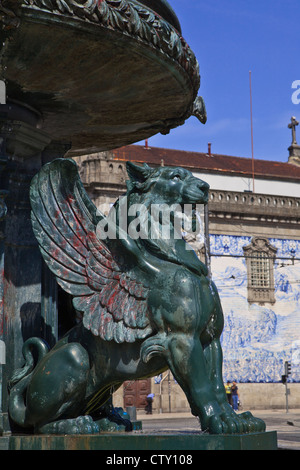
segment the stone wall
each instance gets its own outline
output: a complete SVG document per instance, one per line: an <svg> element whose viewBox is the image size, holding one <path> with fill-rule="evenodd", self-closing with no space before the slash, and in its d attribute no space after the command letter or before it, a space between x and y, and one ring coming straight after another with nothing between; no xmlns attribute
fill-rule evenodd
<svg viewBox="0 0 300 470"><path fill-rule="evenodd" d="M254 410L267 410L286 409L286 387L281 383L272 384L260 383L240 383L238 386L240 395L241 407L241 411ZM184 393L178 384L171 377L170 386L166 378L161 387L152 378L152 391L155 395L153 405L153 413L177 413L190 412L190 408ZM300 383L288 383L288 407L290 410L295 409L300 409ZM124 407L122 386L114 395L113 402L115 407ZM165 372L164 376L168 375Z"/></svg>

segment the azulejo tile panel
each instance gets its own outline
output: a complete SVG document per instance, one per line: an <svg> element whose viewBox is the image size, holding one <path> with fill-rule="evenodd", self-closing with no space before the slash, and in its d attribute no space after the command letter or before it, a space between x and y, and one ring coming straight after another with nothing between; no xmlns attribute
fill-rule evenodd
<svg viewBox="0 0 300 470"><path fill-rule="evenodd" d="M225 318L225 325L222 337L222 344L224 359L224 380L236 380L240 382L280 382L284 371L284 361L291 361L292 373L289 380L293 382L300 382L300 240L269 239L270 243L277 248L276 260L274 267L275 295L276 304L249 304L247 298L247 272L243 248L251 242L251 236L210 235L212 277L219 290Z"/></svg>

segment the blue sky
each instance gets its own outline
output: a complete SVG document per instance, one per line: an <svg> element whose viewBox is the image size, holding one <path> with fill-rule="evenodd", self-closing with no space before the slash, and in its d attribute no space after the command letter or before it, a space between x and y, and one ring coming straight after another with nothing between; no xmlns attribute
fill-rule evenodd
<svg viewBox="0 0 300 470"><path fill-rule="evenodd" d="M205 100L208 117L205 127L192 117L182 126L172 131L166 136L159 135L149 138L149 146L206 152L208 142L212 142L212 152L222 154L251 158L251 142L249 72L251 69L253 116L254 158L286 162L288 158L288 148L292 140L291 132L287 127L292 115L300 120L300 104L292 103L292 96L297 90L292 88L293 81L300 80L300 43L299 38L300 4L299 0L218 0L211 1L197 0L169 0L181 23L183 36L196 55L200 66L201 86L199 93ZM300 145L300 125L298 125L297 140Z"/></svg>

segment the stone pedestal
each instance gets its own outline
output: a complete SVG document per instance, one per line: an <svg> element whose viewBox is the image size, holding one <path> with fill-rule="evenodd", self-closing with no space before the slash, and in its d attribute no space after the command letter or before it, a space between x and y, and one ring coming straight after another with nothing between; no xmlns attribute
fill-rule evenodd
<svg viewBox="0 0 300 470"><path fill-rule="evenodd" d="M255 433L240 435L213 435L194 433L165 433L149 434L136 432L135 434L127 433L120 434L114 433L95 435L51 436L11 436L7 438L0 438L0 449L5 450L98 450L105 451L104 457L113 459L117 457L121 455L120 451L136 451L138 452L131 454L137 456L141 455L143 461L149 456L149 463L159 463L158 460L150 462L150 456L154 454L158 451L174 453L174 458L182 453L182 457L188 454L188 451L211 450L277 450L277 432ZM141 451L154 451L151 453L141 453ZM109 462L114 464L113 460ZM174 459L171 463L175 463Z"/></svg>

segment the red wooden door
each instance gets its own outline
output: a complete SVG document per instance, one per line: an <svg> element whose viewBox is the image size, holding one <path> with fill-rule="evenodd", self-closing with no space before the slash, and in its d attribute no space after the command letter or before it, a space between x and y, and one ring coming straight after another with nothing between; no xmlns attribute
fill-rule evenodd
<svg viewBox="0 0 300 470"><path fill-rule="evenodd" d="M148 379L144 379L132 382L133 381L128 381L124 383L124 408L131 406L135 406L138 409L145 408L146 404L147 404L146 399L147 395L151 392L151 380L149 377Z"/></svg>

